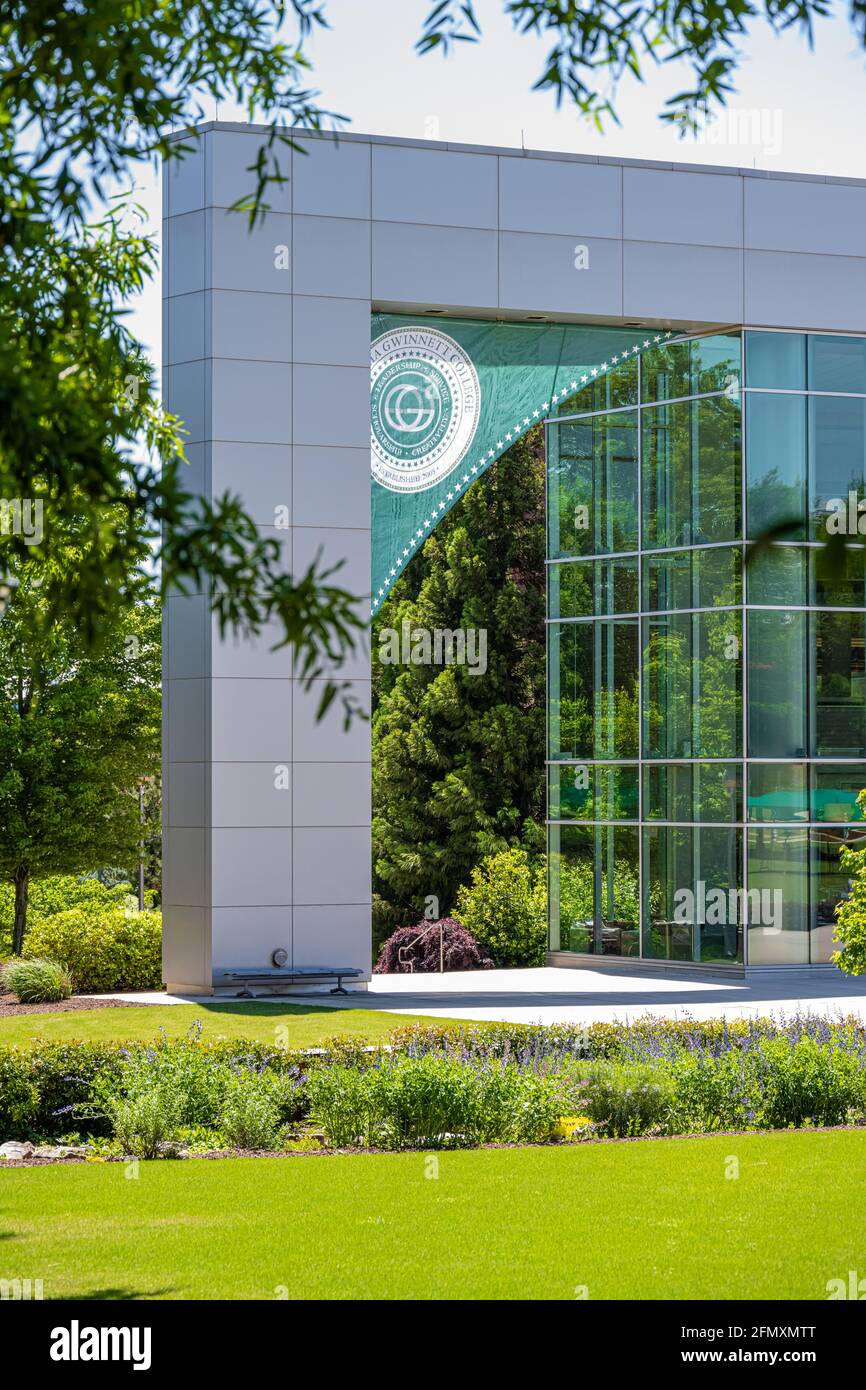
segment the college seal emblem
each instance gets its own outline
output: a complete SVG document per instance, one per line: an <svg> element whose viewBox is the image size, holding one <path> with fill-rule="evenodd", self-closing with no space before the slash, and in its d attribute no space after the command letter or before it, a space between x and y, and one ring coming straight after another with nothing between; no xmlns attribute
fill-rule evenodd
<svg viewBox="0 0 866 1390"><path fill-rule="evenodd" d="M440 482L458 465L470 447L477 428L480 411L480 394L477 370L460 344L438 329L422 325L405 326L382 334L371 344L371 466L373 477L384 487L397 492L420 492Z"/></svg>

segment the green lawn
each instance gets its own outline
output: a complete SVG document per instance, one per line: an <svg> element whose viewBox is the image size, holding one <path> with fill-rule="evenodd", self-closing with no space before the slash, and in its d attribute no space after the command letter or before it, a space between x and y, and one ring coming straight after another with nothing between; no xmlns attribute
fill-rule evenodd
<svg viewBox="0 0 866 1390"><path fill-rule="evenodd" d="M153 1040L163 1027L171 1038L185 1035L195 1019L203 1023L202 1037L240 1037L276 1042L278 1029L286 1029L279 1035L280 1044L291 1048L315 1046L323 1039L338 1034L367 1037L370 1041L385 1037L395 1028L405 1023L434 1021L407 1014L391 1014L384 1011L282 1003L213 1003L206 1001L192 1005L158 1005L124 1009L80 1010L0 1018L0 1044L25 1044L37 1037L54 1041L86 1040Z"/></svg>
<svg viewBox="0 0 866 1390"><path fill-rule="evenodd" d="M866 1268L866 1228L857 1214L866 1208L866 1134L836 1131L445 1153L438 1155L438 1178L427 1177L431 1157L418 1154L141 1163L135 1178L120 1164L0 1171L0 1278L43 1278L45 1298L266 1299L280 1297L351 1299L527 1298L572 1300L583 1285L592 1299L824 1299L827 1281ZM725 1178L732 1155L740 1162L738 1180Z"/></svg>

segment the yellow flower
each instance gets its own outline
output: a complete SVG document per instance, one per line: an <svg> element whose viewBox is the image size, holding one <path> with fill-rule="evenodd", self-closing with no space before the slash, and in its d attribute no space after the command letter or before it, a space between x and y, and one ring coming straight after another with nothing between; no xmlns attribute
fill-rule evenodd
<svg viewBox="0 0 866 1390"><path fill-rule="evenodd" d="M591 1124L591 1118L585 1115L579 1115L575 1116L564 1116L560 1118L554 1128L553 1132L556 1137L569 1138L579 1129Z"/></svg>

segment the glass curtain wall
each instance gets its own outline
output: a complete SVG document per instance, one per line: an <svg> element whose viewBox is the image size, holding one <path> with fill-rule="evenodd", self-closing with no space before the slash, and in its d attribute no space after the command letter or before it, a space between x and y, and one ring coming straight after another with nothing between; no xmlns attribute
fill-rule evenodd
<svg viewBox="0 0 866 1390"><path fill-rule="evenodd" d="M653 346L567 400L547 428L550 949L557 951L737 965L826 963L833 948L834 907L847 889L838 849L866 834L856 803L866 769L866 339L745 331ZM755 546L770 527L781 540ZM841 532L830 553L823 542Z"/></svg>

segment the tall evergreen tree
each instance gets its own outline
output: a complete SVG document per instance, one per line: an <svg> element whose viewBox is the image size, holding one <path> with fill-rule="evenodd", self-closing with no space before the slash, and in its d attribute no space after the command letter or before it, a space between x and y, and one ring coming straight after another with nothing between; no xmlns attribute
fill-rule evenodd
<svg viewBox="0 0 866 1390"><path fill-rule="evenodd" d="M483 855L521 843L538 853L543 849L545 726L544 465L541 429L528 433L474 485L443 520L398 581L375 621L373 635L373 848L375 929L379 941L394 927L420 919L430 896L438 900L438 915L451 911L457 890ZM486 671L474 673L468 664L383 664L381 656L406 632L455 629L486 631Z"/></svg>

